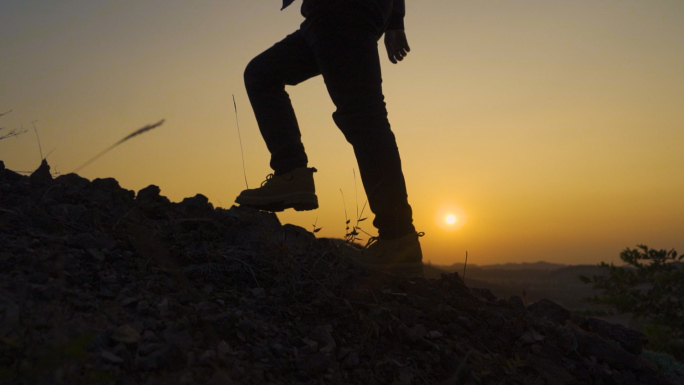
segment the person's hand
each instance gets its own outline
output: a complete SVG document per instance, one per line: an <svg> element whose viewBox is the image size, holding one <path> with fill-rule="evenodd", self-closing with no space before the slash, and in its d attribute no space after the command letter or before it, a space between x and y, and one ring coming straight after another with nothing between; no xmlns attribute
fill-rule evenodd
<svg viewBox="0 0 684 385"><path fill-rule="evenodd" d="M402 60L407 55L410 50L404 30L396 29L388 30L385 32L385 36L384 40L388 55L390 61L394 64Z"/></svg>

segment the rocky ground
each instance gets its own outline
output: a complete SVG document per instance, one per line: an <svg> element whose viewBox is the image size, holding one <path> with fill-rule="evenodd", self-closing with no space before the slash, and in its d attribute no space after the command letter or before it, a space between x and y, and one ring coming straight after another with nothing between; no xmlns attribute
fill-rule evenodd
<svg viewBox="0 0 684 385"><path fill-rule="evenodd" d="M667 357L642 350L646 341L641 333L595 319L577 316L550 301L540 301L526 308L520 298L498 299L486 290L467 288L456 273L436 279L407 280L368 274L351 266L336 254L336 241L318 238L300 227L280 224L275 215L243 208L214 208L202 194L173 204L153 185L136 193L121 188L112 178L89 181L72 173L53 178L46 163L28 178L6 169L0 161L0 383L5 384L417 384L684 384L684 371Z"/></svg>

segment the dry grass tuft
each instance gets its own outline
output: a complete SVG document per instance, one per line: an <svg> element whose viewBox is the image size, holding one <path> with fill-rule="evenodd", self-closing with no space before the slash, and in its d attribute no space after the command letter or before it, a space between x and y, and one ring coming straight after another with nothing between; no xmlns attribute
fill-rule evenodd
<svg viewBox="0 0 684 385"><path fill-rule="evenodd" d="M104 150L77 168L72 172L76 173L110 151L121 144L129 140L134 137L138 136L162 125L166 121L163 119L158 122L153 124L147 125L135 131Z"/></svg>

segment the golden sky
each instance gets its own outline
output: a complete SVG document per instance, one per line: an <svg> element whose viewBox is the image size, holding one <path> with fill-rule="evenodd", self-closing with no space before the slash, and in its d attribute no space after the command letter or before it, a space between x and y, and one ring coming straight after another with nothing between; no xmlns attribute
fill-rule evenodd
<svg viewBox="0 0 684 385"><path fill-rule="evenodd" d="M620 250L640 244L684 251L684 2L680 0L407 0L406 29L412 53L396 66L383 57L383 82L390 120L398 141L417 229L426 233L422 240L425 260L440 264L461 263L467 249L470 264L545 261L574 264L617 260ZM279 0L194 0L66 0L0 1L0 112L14 111L0 118L0 128L29 128L36 120L42 146L54 171L67 173L134 130L165 117L166 125L122 145L79 173L88 178L115 177L124 188L137 190L154 183L174 202L201 192L217 206L228 207L245 186L232 95L236 97L248 182L254 188L270 173L268 153L258 131L241 76L249 60L299 27L299 2L281 13ZM356 216L356 190L360 207L366 201L359 181L355 192L353 151L331 119L334 108L319 77L290 89L311 165L320 171L315 175L321 208L311 212L279 213L280 220L310 229L315 222L322 229L318 236L344 237L343 190L348 216ZM19 137L0 141L0 159L13 170L33 170L41 159L32 131ZM451 228L444 223L450 212L458 218ZM370 217L363 228L373 233Z"/></svg>

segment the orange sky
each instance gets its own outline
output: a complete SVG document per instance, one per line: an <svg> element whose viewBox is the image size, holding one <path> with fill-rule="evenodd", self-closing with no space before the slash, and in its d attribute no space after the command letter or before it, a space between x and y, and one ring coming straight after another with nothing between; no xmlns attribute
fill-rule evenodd
<svg viewBox="0 0 684 385"><path fill-rule="evenodd" d="M461 262L467 249L470 263L534 262L587 263L616 260L621 249L643 243L656 248L684 248L684 3L680 0L595 0L591 1L531 0L429 1L407 0L407 33L412 50L405 62L394 66L383 56L384 89L393 130L397 136L417 228L427 234L422 240L425 260L443 264ZM0 2L0 112L14 111L0 118L0 127L29 128L36 119L43 148L54 170L66 173L137 128L165 117L166 125L127 143L79 172L87 178L114 177L126 188L136 190L155 183L174 201L203 192L217 206L228 207L245 184L231 95L236 97L249 184L255 188L269 172L269 155L259 134L242 82L242 72L250 59L298 27L300 2L280 13L280 1L76 0L67 3L40 1ZM320 78L288 89L296 109L311 165L320 171L315 175L321 208L312 212L279 214L280 220L310 229L315 221L322 229L318 236L343 237L344 211L340 189L344 192L348 215L355 216L354 153L330 118L334 110ZM0 157L11 170L30 170L37 167L40 157L33 132L0 143ZM458 215L458 231L443 225L449 211ZM358 180L359 206L366 200Z"/></svg>

